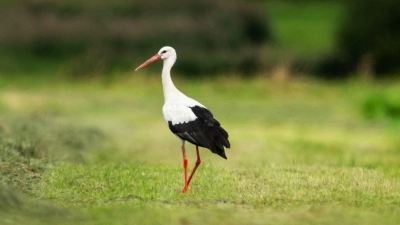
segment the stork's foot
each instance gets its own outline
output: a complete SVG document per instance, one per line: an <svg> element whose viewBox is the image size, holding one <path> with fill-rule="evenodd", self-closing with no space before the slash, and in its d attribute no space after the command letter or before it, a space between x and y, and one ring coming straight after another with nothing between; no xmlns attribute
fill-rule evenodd
<svg viewBox="0 0 400 225"><path fill-rule="evenodd" d="M182 193L187 193L188 191L188 186L185 186L182 191Z"/></svg>

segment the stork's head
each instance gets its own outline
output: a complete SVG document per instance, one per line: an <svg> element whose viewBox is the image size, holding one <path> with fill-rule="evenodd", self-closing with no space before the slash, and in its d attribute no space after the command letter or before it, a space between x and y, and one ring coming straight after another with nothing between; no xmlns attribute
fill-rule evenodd
<svg viewBox="0 0 400 225"><path fill-rule="evenodd" d="M174 55L176 55L175 49L169 46L164 46L166 47L163 47L159 50L158 55L159 55L162 57L160 58L164 60Z"/></svg>
<svg viewBox="0 0 400 225"><path fill-rule="evenodd" d="M170 58L175 58L174 60L174 62L176 58L176 54L175 49L169 46L164 46L166 47L162 47L157 54L152 57L135 69L135 71L145 67L150 64L160 60L166 60Z"/></svg>

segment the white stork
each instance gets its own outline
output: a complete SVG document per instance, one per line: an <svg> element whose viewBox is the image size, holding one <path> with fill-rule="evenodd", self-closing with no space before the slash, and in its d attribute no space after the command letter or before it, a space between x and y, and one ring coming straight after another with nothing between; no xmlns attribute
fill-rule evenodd
<svg viewBox="0 0 400 225"><path fill-rule="evenodd" d="M164 105L162 109L165 120L170 129L176 136L180 142L183 156L184 178L184 184L183 193L187 193L189 184L201 161L198 147L200 146L208 149L212 152L226 159L224 147L230 148L230 143L228 139L228 133L221 127L219 122L213 116L213 115L205 106L193 99L188 97L176 88L171 79L170 71L177 58L176 51L171 47L167 46L160 49L158 53L135 69L136 71L152 63L160 60L164 60L162 72L162 81L164 97ZM187 167L188 163L185 151L185 140L196 146L197 160L195 165L189 177L187 173Z"/></svg>

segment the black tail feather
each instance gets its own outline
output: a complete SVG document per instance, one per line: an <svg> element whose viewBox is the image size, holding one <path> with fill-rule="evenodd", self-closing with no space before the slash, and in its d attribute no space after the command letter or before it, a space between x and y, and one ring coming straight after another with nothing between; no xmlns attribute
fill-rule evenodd
<svg viewBox="0 0 400 225"><path fill-rule="evenodd" d="M228 134L222 127L218 127L215 129L214 127L213 134L214 142L210 149L213 153L217 154L223 158L227 159L224 147L229 148L230 148L230 143L228 139Z"/></svg>

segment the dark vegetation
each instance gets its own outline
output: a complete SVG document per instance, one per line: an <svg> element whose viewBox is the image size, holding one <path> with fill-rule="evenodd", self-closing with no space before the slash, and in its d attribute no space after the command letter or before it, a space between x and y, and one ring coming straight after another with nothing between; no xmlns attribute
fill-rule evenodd
<svg viewBox="0 0 400 225"><path fill-rule="evenodd" d="M337 17L332 21L335 25L329 37L332 44L331 48L320 49L317 51L310 51L305 54L297 55L293 54L286 57L291 61L291 69L296 72L298 71L307 74L312 74L319 77L331 79L342 78L347 78L355 74L363 77L374 78L381 78L391 76L397 76L400 69L398 61L400 57L400 2L395 0L385 0L381 1L371 0L356 0L352 1L320 1L290 1L292 5L297 5L301 12L303 6L308 5L308 9L321 5L319 12L303 11L311 13L299 17L299 21L291 20L286 20L288 26L296 28L295 23L304 23L305 18L313 19L313 29L303 30L297 28L297 33L293 32L290 36L299 40L303 38L303 44L323 42L321 34L326 33L329 29L322 30L319 26L324 20L329 11L329 6L340 5L339 9L332 16ZM289 11L290 15L294 15L297 11ZM303 35L302 32L308 32L308 35ZM297 46L290 46L293 49Z"/></svg>
<svg viewBox="0 0 400 225"><path fill-rule="evenodd" d="M116 70L130 70L149 57L155 54L162 46L171 45L177 49L179 62L176 67L176 71L187 74L214 73L221 71L246 73L255 72L260 64L258 57L260 46L270 39L271 35L264 12L255 6L241 1L182 0L174 1L155 0L151 1L144 0L132 1L57 1L47 0L35 1L27 0L8 4L0 10L0 46L2 51L7 53L7 57L0 65L2 70L14 70L21 67L21 57L40 59L47 62L62 62L67 73L74 76L80 76L104 74Z"/></svg>
<svg viewBox="0 0 400 225"><path fill-rule="evenodd" d="M331 54L329 54L318 63L317 72L333 77L342 76L347 76L350 71L372 76L372 74L391 74L400 71L400 65L398 60L400 57L400 1L392 0L384 0L380 1L372 0L354 0L345 2L346 9L343 18L339 22L339 26L337 34L337 50Z"/></svg>
<svg viewBox="0 0 400 225"><path fill-rule="evenodd" d="M351 64L361 66L360 64L370 64L371 69L378 73L388 73L400 70L400 65L398 59L400 59L400 1L392 0L377 1L373 0L357 0L348 2L348 9L347 13L343 19L341 27L338 35L339 43L339 47L348 59Z"/></svg>

